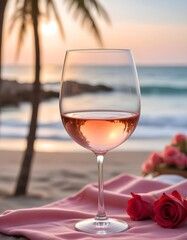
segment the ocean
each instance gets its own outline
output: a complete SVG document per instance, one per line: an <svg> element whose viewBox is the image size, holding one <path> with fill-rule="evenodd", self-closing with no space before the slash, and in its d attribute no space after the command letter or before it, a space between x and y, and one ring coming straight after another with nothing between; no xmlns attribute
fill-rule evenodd
<svg viewBox="0 0 187 240"><path fill-rule="evenodd" d="M137 67L141 90L141 115L139 123L135 131L128 141L133 143L136 149L138 145L142 147L142 143L149 143L153 149L157 147L157 142L161 140L169 140L177 133L182 133L187 134L187 66L139 66ZM41 103L40 108L37 134L37 138L41 141L50 141L57 146L54 150L61 150L62 143L71 145L72 141L66 132L61 122L59 110L58 99L52 99ZM1 139L0 148L4 148L3 142L24 140L27 135L31 111L30 103L23 103L18 107L5 107L2 109L1 120L1 129L0 134ZM62 70L62 66L43 66L41 74L41 79L45 89L59 91ZM4 66L2 74L4 79L17 80L20 82L33 82L34 68L26 66ZM91 71L88 71L87 75L91 75Z"/></svg>

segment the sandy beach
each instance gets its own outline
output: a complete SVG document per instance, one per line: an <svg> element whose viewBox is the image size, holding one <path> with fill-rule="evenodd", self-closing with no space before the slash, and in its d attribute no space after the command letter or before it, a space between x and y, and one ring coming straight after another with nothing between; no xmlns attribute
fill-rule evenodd
<svg viewBox="0 0 187 240"><path fill-rule="evenodd" d="M21 164L23 151L13 151L1 150L0 153L1 168L0 179L0 212L9 209L25 208L39 206L67 197L77 192L87 184L92 183L97 181L97 168L94 154L87 152L36 152L34 157L30 179L27 196L17 197L12 197L15 187L17 178ZM105 181L122 173L129 173L137 175L141 175L141 163L147 158L150 153L147 151L126 151L122 152L111 152L106 155L104 167L104 175Z"/></svg>

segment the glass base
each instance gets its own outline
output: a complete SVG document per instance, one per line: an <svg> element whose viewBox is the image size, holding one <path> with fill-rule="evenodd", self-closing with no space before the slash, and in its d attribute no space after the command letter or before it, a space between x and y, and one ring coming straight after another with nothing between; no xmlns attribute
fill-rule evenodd
<svg viewBox="0 0 187 240"><path fill-rule="evenodd" d="M128 224L124 221L111 218L110 218L106 220L99 220L92 218L94 219L88 219L78 222L75 226L76 230L88 233L95 234L103 235L108 234L112 234L122 232L128 229L129 228Z"/></svg>

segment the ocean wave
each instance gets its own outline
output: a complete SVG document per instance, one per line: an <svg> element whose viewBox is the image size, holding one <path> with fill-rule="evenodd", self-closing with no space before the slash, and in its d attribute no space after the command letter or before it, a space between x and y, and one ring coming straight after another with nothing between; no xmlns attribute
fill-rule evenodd
<svg viewBox="0 0 187 240"><path fill-rule="evenodd" d="M170 127L170 128L174 127L178 127L187 128L187 115L183 115L177 116L169 115L165 116L167 115L154 116L144 115L140 117L139 125L149 127Z"/></svg>
<svg viewBox="0 0 187 240"><path fill-rule="evenodd" d="M137 128L133 134L132 138L139 139L145 139L162 138L171 137L177 133L183 133L187 134L187 115L159 115L155 116L149 115L142 115L138 124ZM42 139L60 140L67 141L71 140L71 139L64 128L62 123L59 121L55 121L51 122L39 122L37 130L37 138ZM19 139L27 137L29 124L24 121L17 121L13 120L5 121L5 120L1 122L1 138L15 138Z"/></svg>
<svg viewBox="0 0 187 240"><path fill-rule="evenodd" d="M182 83L180 82L178 82L174 84L168 84L161 82L156 84L152 84L151 80L149 83L149 84L142 83L140 86L142 95L164 95L183 95L187 94L187 88L186 81ZM44 85L44 89L47 90L59 91L60 87L60 83L58 82L49 82ZM123 88L123 86L119 87L119 85L117 89L115 89L115 86L108 86L114 88L114 90L120 90L120 92Z"/></svg>
<svg viewBox="0 0 187 240"><path fill-rule="evenodd" d="M187 94L187 88L185 87L180 86L182 87L167 86L158 86L154 85L156 86L141 86L141 94L145 95L149 94L160 95L182 95Z"/></svg>
<svg viewBox="0 0 187 240"><path fill-rule="evenodd" d="M163 126L165 127L153 126L147 126L138 125L138 126L135 131L132 137L132 138L137 139L158 139L170 138L170 139L175 135L179 133L187 135L187 128L185 127Z"/></svg>

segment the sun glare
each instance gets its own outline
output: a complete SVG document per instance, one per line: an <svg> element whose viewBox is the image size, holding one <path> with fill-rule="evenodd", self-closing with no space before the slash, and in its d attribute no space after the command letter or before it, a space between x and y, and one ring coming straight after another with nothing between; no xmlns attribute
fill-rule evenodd
<svg viewBox="0 0 187 240"><path fill-rule="evenodd" d="M45 21L47 22L42 22L41 27L41 32L46 35L51 36L49 35L53 35L57 33L57 25L55 21Z"/></svg>

